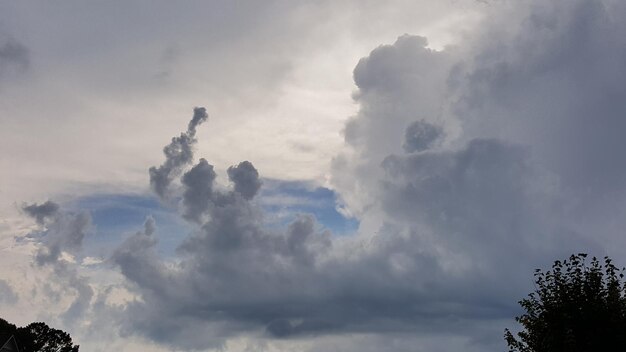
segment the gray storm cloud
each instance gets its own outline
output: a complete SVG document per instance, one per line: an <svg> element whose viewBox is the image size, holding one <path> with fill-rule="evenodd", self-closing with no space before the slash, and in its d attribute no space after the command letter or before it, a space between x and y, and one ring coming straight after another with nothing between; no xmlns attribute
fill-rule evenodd
<svg viewBox="0 0 626 352"><path fill-rule="evenodd" d="M59 205L49 200L42 204L38 204L36 203L28 205L23 206L22 210L27 214L36 220L39 225L43 225L46 219L52 218L59 210Z"/></svg>
<svg viewBox="0 0 626 352"><path fill-rule="evenodd" d="M133 279L138 285L147 290L152 289L154 284L157 284L161 278L160 274L165 269L158 265L154 264L158 262L154 251L157 241L154 235L157 229L156 224L153 218L149 216L144 223L143 231L138 231L132 236L126 239L115 251L111 257L112 262L116 263L122 270L122 274L129 278Z"/></svg>
<svg viewBox="0 0 626 352"><path fill-rule="evenodd" d="M234 183L234 189L246 199L248 200L253 198L261 187L261 183L258 172L251 163L247 161L243 161L238 165L229 167L227 171L229 179Z"/></svg>
<svg viewBox="0 0 626 352"><path fill-rule="evenodd" d="M433 254L438 273L460 285L459 276L475 281L475 286L458 287L466 295L491 299L495 302L516 302L515 296L530 290L521 278L551 260L578 251L624 256L621 229L625 200L621 193L626 165L619 151L626 147L620 135L626 130L622 101L626 98L622 83L625 57L623 31L625 23L617 13L626 13L623 3L612 1L553 1L545 4L537 1L498 6L475 37L460 45L438 52L428 49L425 38L402 36L392 45L381 46L359 62L354 72L359 91L355 95L361 111L346 125L345 137L351 153L334 159L332 181L351 211L363 220L383 219L362 224L367 231L411 233L415 236L414 244ZM424 124L443 127L447 134L431 133L424 126L410 125L415 116L425 116ZM406 155L397 147L404 136L404 151L420 153ZM429 281L434 275L427 274L414 280ZM437 140L438 149L428 149L432 140ZM496 345L488 350L498 350L497 337L490 340ZM407 267L404 261L397 261L399 269ZM476 307L488 302L479 300Z"/></svg>
<svg viewBox="0 0 626 352"><path fill-rule="evenodd" d="M60 206L56 203L49 200L42 204L36 204L24 205L22 209L25 213L33 218L40 225L45 226L42 241L42 245L38 251L36 256L36 260L39 265L55 263L59 260L61 253L65 251L75 254L79 252L82 248L83 241L91 225L91 218L89 214L85 212L74 213L61 211Z"/></svg>
<svg viewBox="0 0 626 352"><path fill-rule="evenodd" d="M273 338L382 330L403 331L426 329L433 323L425 317L434 318L442 328L446 325L446 317L454 312L466 320L477 314L498 318L511 314L511 309L498 310L499 305L507 306L506 301L493 294L482 296L483 291L456 297L454 309L443 305L434 312L426 314L425 307L441 305L436 298L448 291L461 290L467 294L476 282L469 279L447 282L447 273L429 251L437 249L413 231L407 232L390 224L380 231L386 235L370 240L370 248L364 248L362 239L354 238L337 243L329 232L318 230L320 226L312 216L299 216L283 230L270 228L264 224L262 211L250 201L260 187L258 172L250 162L243 162L227 170L234 186L232 190L216 188L214 167L202 159L183 175L182 216L199 226L178 248L181 261L174 266L166 264L158 255L153 230L140 231L118 247L112 258L126 278L135 284L143 299L127 306L124 330L137 331L159 342L192 348L218 347L229 337L260 329ZM513 175L524 170L526 153L522 150L490 141L477 141L469 146L467 151L414 154L406 157L438 158L441 169L426 168L434 172L446 173L470 193L480 193L481 189L472 189L472 181L458 175L475 168L476 177L489 176L484 185L486 190L502 175ZM383 168L396 179L413 167L411 159L389 156ZM485 213L502 205L511 194L524 200L524 192L503 194L485 209ZM454 196L443 191L431 197L446 197L451 200L442 208L463 207L454 203ZM501 188L494 188L494 196L513 181L507 176L500 180ZM408 280L417 277L429 278L428 285L419 280ZM396 192L411 197L407 191L399 188ZM388 193L393 195L395 186L390 184ZM516 180L524 177L523 173L516 176ZM463 329L457 325L452 331ZM167 320L157 318L167 316Z"/></svg>
<svg viewBox="0 0 626 352"><path fill-rule="evenodd" d="M405 132L405 141L403 145L404 150L409 153L423 151L432 147L435 142L442 137L443 132L442 128L421 120L412 123L408 126Z"/></svg>
<svg viewBox="0 0 626 352"><path fill-rule="evenodd" d="M85 212L76 212L64 211L56 202L48 201L42 204L23 205L23 211L34 219L42 228L41 232L34 233L29 236L39 239L39 247L34 256L35 263L41 267L48 267L52 269L58 288L48 288L57 292L56 296L58 301L64 298L72 297L70 305L60 317L67 324L73 324L84 317L85 312L89 310L94 293L86 278L79 274L74 264L63 257L63 253L67 253L80 260L82 253L84 240L92 225L91 216Z"/></svg>
<svg viewBox="0 0 626 352"><path fill-rule="evenodd" d="M612 129L577 123L583 112L553 115L571 95L594 103L582 94L583 80L573 88L551 79L554 75L576 81L580 75L580 56L587 56L584 69L603 70L607 55L624 55L595 44L602 34L617 32L621 24L608 21L603 2L559 1L546 12L538 3L518 7L527 15L516 31L503 34L495 23L483 35L496 35L496 41L478 39L467 43L471 48L436 51L427 48L426 39L404 35L395 44L378 47L358 64L353 74L359 90L354 96L361 109L347 124L344 136L353 156L339 156L333 163L333 181L345 200L365 221L368 217L383 219L369 228L376 235L357 235L341 240L322 230L312 217L302 216L281 230L265 226L262 211L250 201L260 187L258 172L246 161L227 170L234 190L216 188L214 168L204 159L183 175L183 216L199 226L178 248L181 260L174 268L164 264L155 252L154 240L142 235L119 247L116 262L128 280L137 284L144 301L129 304L127 326L161 342L182 344L189 348L218 347L223 339L259 329L274 338L326 334L439 331L454 336L468 336L476 326L483 326L493 334L478 346L496 351L501 331L492 327L516 314L515 301L530 288L525 280L534 267L575 251L602 251L603 245L570 222L572 198L580 193L569 189L567 170L543 161L543 155L565 157L570 137L553 136L552 141L532 143L533 134L507 134L507 127L519 125L536 130L571 131L585 127L587 140L581 139L589 155L617 155L604 147L620 145L600 140L606 134L611 141ZM594 105L600 121L622 131L621 120L601 104ZM560 92L539 104L537 91L548 97L547 89L556 84ZM617 160L605 172L625 172ZM606 88L620 97L621 86L609 84ZM550 48L554 48L528 56L527 48ZM534 21L546 22L545 26L527 24ZM169 316L168 322L156 317Z"/></svg>
<svg viewBox="0 0 626 352"><path fill-rule="evenodd" d="M183 216L189 220L201 222L201 215L207 212L213 197L213 183L216 177L215 169L204 159L200 159L199 163L182 176L182 183L185 188L183 196L183 203L185 210Z"/></svg>
<svg viewBox="0 0 626 352"><path fill-rule="evenodd" d="M196 107L192 118L188 125L187 131L182 133L177 137L173 137L171 143L162 149L166 159L164 163L158 167L151 167L149 170L151 187L159 197L163 198L167 196L167 191L170 184L175 177L179 176L184 167L188 166L193 160L193 146L196 142L196 127L208 119L208 115L205 108L201 107Z"/></svg>

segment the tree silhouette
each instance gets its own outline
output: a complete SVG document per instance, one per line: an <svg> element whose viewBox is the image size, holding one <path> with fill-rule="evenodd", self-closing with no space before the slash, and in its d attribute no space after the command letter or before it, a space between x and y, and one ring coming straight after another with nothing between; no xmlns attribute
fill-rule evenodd
<svg viewBox="0 0 626 352"><path fill-rule="evenodd" d="M23 327L19 328L3 319L0 319L0 345L13 335L15 337L22 352L79 352L79 345L74 345L69 334L61 330L52 328L42 322L35 322Z"/></svg>
<svg viewBox="0 0 626 352"><path fill-rule="evenodd" d="M505 339L511 352L581 352L626 350L626 286L623 282L623 269L619 270L607 256L602 264L594 256L590 263L586 263L587 254L571 255L568 260L554 262L551 270L543 272L538 268L535 273L536 290L519 302L525 313L515 319L524 329L517 334L517 338L506 328Z"/></svg>
<svg viewBox="0 0 626 352"><path fill-rule="evenodd" d="M15 325L10 323L5 320L0 318L0 348L11 336L15 335L17 328Z"/></svg>

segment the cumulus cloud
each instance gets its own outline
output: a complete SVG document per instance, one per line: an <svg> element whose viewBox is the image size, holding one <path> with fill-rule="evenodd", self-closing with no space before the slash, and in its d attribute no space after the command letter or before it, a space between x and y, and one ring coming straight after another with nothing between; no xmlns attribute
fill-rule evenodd
<svg viewBox="0 0 626 352"><path fill-rule="evenodd" d="M403 145L404 150L409 153L422 151L431 148L436 141L442 136L443 132L442 128L426 122L422 120L411 123L407 128L405 134L405 141Z"/></svg>
<svg viewBox="0 0 626 352"><path fill-rule="evenodd" d="M200 159L199 163L182 176L182 182L185 188L183 196L183 204L185 208L184 217L197 222L201 222L201 216L207 211L213 196L213 183L216 177L216 174L212 166L204 159Z"/></svg>
<svg viewBox="0 0 626 352"><path fill-rule="evenodd" d="M86 277L80 275L76 267L76 260L82 256L83 242L91 227L91 216L86 212L78 212L64 211L56 202L48 201L40 205L36 204L24 205L23 209L25 213L32 217L42 227L41 231L32 232L29 236L38 240L38 248L34 255L34 261L39 267L51 269L56 287L48 284L48 290L55 293L57 304L69 298L70 304L60 317L65 324L72 324L84 317L85 312L89 310L94 292Z"/></svg>
<svg viewBox="0 0 626 352"><path fill-rule="evenodd" d="M235 186L232 190L216 188L214 167L202 160L183 175L182 215L199 226L178 248L179 258L175 263L166 261L157 254L153 220L147 220L145 229L128 238L115 252L112 259L143 299L127 305L123 330L139 332L153 340L188 348L218 347L228 338L251 332L262 333L273 338L380 331L426 331L435 324L455 332L468 328L473 315L501 318L511 312L509 308L502 310L497 306L507 304L495 295L481 297L483 291L467 294L476 282L469 279L449 281L450 270L440 265L432 251L438 250L436 245L426 241L416 229L405 230L390 223L365 246L363 238L355 237L339 241L326 231L322 231L313 217L302 215L282 230L265 226L261 210L250 201L260 186L256 169L247 161L227 170ZM503 173L508 175L524 169L525 154L523 150L489 141L478 141L461 153L441 152L441 172L448 172L453 179L456 173L489 165L485 174L504 166ZM413 170L413 161L404 157L388 157L385 163L386 172L400 174L401 169ZM454 290L464 293L449 296L450 304L438 301L438 297ZM460 181L472 192L481 193L472 189L472 179ZM496 208L509 195L503 194L492 207ZM455 324L448 318L451 314L463 322ZM405 157L427 157L427 152ZM453 195L447 195L451 202L446 207L453 206ZM492 183L488 178L485 188Z"/></svg>
<svg viewBox="0 0 626 352"><path fill-rule="evenodd" d="M181 173L183 168L188 165L193 161L193 146L196 142L195 135L197 126L208 119L208 115L205 108L201 107L196 107L192 118L188 125L187 131L182 133L179 137L173 137L171 143L162 149L166 159L164 163L158 167L152 167L149 169L150 177L150 185L157 195L162 198L166 197L168 188L173 179Z"/></svg>
<svg viewBox="0 0 626 352"><path fill-rule="evenodd" d="M56 214L59 209L59 205L49 200L44 203L40 205L36 203L29 205L25 205L22 210L27 214L35 219L39 225L43 225L46 218L51 218Z"/></svg>
<svg viewBox="0 0 626 352"><path fill-rule="evenodd" d="M533 3L521 7L522 13L527 13L516 32L511 35L495 34L497 49L495 43L483 42L478 44L480 52L454 75L464 83L459 89L459 101L454 106L466 136L490 136L531 145L536 159L545 167L557 174L561 182L573 192L583 191L600 197L622 188L626 173L626 162L616 152L626 145L621 135L626 127L622 102L626 92L622 85L626 72L622 64L626 55L624 49L626 42L621 34L625 24L614 15L625 10L621 2L593 0L589 1L553 2L546 4Z"/></svg>
<svg viewBox="0 0 626 352"><path fill-rule="evenodd" d="M379 179L383 176L380 164L388 155L402 153L403 146L402 140L406 138L406 128L417 120L446 129L449 122L442 119L447 88L446 76L454 64L454 52L432 50L427 47L428 42L425 37L403 35L392 45L382 45L360 60L354 70L354 79L359 90L353 95L360 108L359 112L347 122L344 131L345 140L348 147L347 152L337 155L332 162L332 183L340 192L340 196L353 215L360 215L369 204L375 201L376 194L370 190L375 189Z"/></svg>
<svg viewBox="0 0 626 352"><path fill-rule="evenodd" d="M24 212L36 220L38 224L46 226L42 235L41 247L39 249L36 256L36 260L39 265L43 265L58 262L63 251L73 254L77 254L82 248L83 240L91 225L91 218L89 214L85 212L74 213L70 212L61 212L58 204L51 201L48 201L40 205L36 204L26 205L23 208Z"/></svg>
<svg viewBox="0 0 626 352"><path fill-rule="evenodd" d="M145 220L143 231L138 231L132 236L126 239L115 251L111 257L111 261L117 264L122 270L122 274L146 289L150 288L153 281L160 278L160 272L164 269L159 266L155 266L157 259L157 255L154 249L157 243L157 240L154 235L156 230L156 224L153 218L150 217Z"/></svg>
<svg viewBox="0 0 626 352"><path fill-rule="evenodd" d="M461 285L458 274L475 283L463 288L464 295L489 298L494 302L515 301L515 296L530 290L521 279L528 276L532 269L573 252L582 251L621 256L624 252L607 243L622 243L617 217L623 218L625 200L621 192L626 165L618 150L624 149L622 134L626 129L623 108L624 91L620 82L626 70L617 62L624 62L623 21L614 13L624 13L626 7L614 1L557 1L497 5L476 36L457 46L437 52L428 49L424 38L403 36L392 45L381 46L359 62L354 74L359 91L354 96L361 110L346 126L345 137L349 149L334 160L332 181L350 210L362 219L361 231L387 233L393 228L413 234L414 241L432 254L436 273ZM427 274L416 280L430 280L433 275ZM448 297L457 302L464 300L452 294ZM425 118L421 122L410 124L416 117ZM438 132L430 131L431 126L441 126ZM398 150L404 136L404 152ZM489 291L479 289L484 285L491 287Z"/></svg>
<svg viewBox="0 0 626 352"><path fill-rule="evenodd" d="M178 248L179 260L169 265L156 255L153 239L142 234L119 247L115 261L144 299L129 305L126 329L140 331L153 339L194 348L220 345L224 339L246 333L262 333L274 338L351 333L412 332L420 334L443 331L457 337L470 336L478 325L494 335L480 344L494 347L501 333L493 325L515 315L515 301L530 288L524 279L537 266L574 251L601 250L603 245L570 222L572 198L579 194L562 169L547 162L552 147L565 154L565 146L552 141L538 142L533 134L507 132L511 126L524 125L530 128L577 125L575 116L553 115L563 102L543 99L542 104L522 105L539 98L538 81L553 85L552 75L568 77L578 71L561 72L572 58L563 55L563 65L545 65L551 52L526 55L525 48L558 42L575 29L579 40L594 40L598 26L565 25L581 16L595 22L604 7L585 12L586 2L560 2L553 12L540 9L537 3L525 9L531 23L538 12L562 25L543 28L521 22L518 29L502 34L494 23L486 33L498 33L496 41L468 41L468 47L435 51L428 48L426 38L404 35L393 44L378 47L355 67L354 77L359 90L353 95L361 111L347 123L344 133L349 151L333 160L333 181L347 205L363 222L360 234L341 239L321 230L313 217L301 216L282 230L265 226L262 213L251 201L260 186L258 171L247 161L227 170L233 191L215 186L215 169L204 159L183 175L183 216L199 226ZM591 149L605 127L586 135ZM538 79L525 78L530 69ZM604 59L585 63L603 65ZM168 321L154 318L168 315Z"/></svg>
<svg viewBox="0 0 626 352"><path fill-rule="evenodd" d="M621 103L624 92L619 83L624 71L617 62L623 62L623 39L618 34L625 24L610 14L624 11L624 6L612 1L559 1L546 4L535 2L497 5L477 35L456 47L437 52L427 49L424 38L403 36L394 44L379 47L359 63L353 74L360 89L355 95L361 111L347 124L345 135L351 151L334 159L333 182L350 208L355 213L372 207L387 194L379 188L380 182L397 182L382 173L381 163L391 155L399 155L397 139L405 138L404 147L414 151L414 142L434 137L412 138L426 132L414 125L405 131L399 130L415 120L415 116L424 117L424 122L444 129L447 135L436 137L444 150L459 150L471 146L474 140L489 139L520 146L528 150L528 163L538 176L524 182L545 187L559 194L552 202L570 202L568 206L583 205L579 208L584 214L599 197L610 198L621 186L626 168L616 150L622 150L620 134L624 129ZM514 17L519 19L507 23L507 30L502 30L504 23ZM565 224L572 219L562 219ZM516 17L512 13L524 14Z"/></svg>
<svg viewBox="0 0 626 352"><path fill-rule="evenodd" d="M112 258L126 278L135 285L143 300L129 304L125 330L140 331L155 340L195 348L220 345L227 337L253 331L263 331L270 336L279 338L316 333L336 333L344 331L369 331L382 324L401 329L403 324L424 324L423 320L406 314L404 306L413 296L429 300L418 283L406 283L405 276L431 267L429 258L407 240L383 244L373 252L363 251L361 241L350 241L335 249L331 234L321 230L313 217L299 216L284 231L264 227L261 211L250 201L260 186L258 173L251 163L243 162L229 169L228 173L234 184L234 190L216 188L213 182L216 176L213 167L202 158L199 163L182 176L183 192L183 216L200 225L179 247L180 261L171 266L157 255L152 220L146 223L146 229L131 237L117 249ZM400 301L387 301L389 290L403 296ZM352 261L345 259L345 254L363 252ZM409 253L394 254L403 246ZM390 254L396 259L392 263L387 258ZM154 318L167 315L167 320Z"/></svg>
<svg viewBox="0 0 626 352"><path fill-rule="evenodd" d="M243 161L238 165L229 167L227 171L229 179L234 183L235 191L242 195L246 199L252 199L261 187L261 182L259 179L259 173L249 161Z"/></svg>

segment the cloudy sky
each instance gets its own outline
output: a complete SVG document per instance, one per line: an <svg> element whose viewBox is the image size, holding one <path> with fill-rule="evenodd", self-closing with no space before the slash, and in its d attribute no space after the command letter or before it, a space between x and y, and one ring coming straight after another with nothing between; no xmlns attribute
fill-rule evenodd
<svg viewBox="0 0 626 352"><path fill-rule="evenodd" d="M85 351L302 351L390 352L503 351L503 329L514 328L519 300L533 289L532 271L576 252L613 257L618 266L626 265L626 59L626 4L618 0L562 0L226 1L114 1L0 2L0 316L21 326L38 319L69 332Z"/></svg>

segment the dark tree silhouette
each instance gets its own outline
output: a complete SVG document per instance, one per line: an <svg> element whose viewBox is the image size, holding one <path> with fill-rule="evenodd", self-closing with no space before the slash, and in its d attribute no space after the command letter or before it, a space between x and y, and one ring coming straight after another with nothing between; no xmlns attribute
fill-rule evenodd
<svg viewBox="0 0 626 352"><path fill-rule="evenodd" d="M590 263L586 263L587 254L572 255L568 260L554 262L551 270L543 272L538 268L535 272L536 290L519 303L526 312L515 319L524 328L515 336L506 328L505 339L511 352L581 352L626 350L626 284L622 282L624 269L618 269L607 256L602 265L594 256Z"/></svg>
<svg viewBox="0 0 626 352"><path fill-rule="evenodd" d="M0 345L12 336L14 336L22 352L79 352L79 346L73 344L72 340L69 334L61 330L52 328L42 322L35 322L23 327L18 328L14 325L0 318Z"/></svg>
<svg viewBox="0 0 626 352"><path fill-rule="evenodd" d="M17 328L15 325L10 323L5 320L0 318L0 348L11 336L15 335Z"/></svg>

